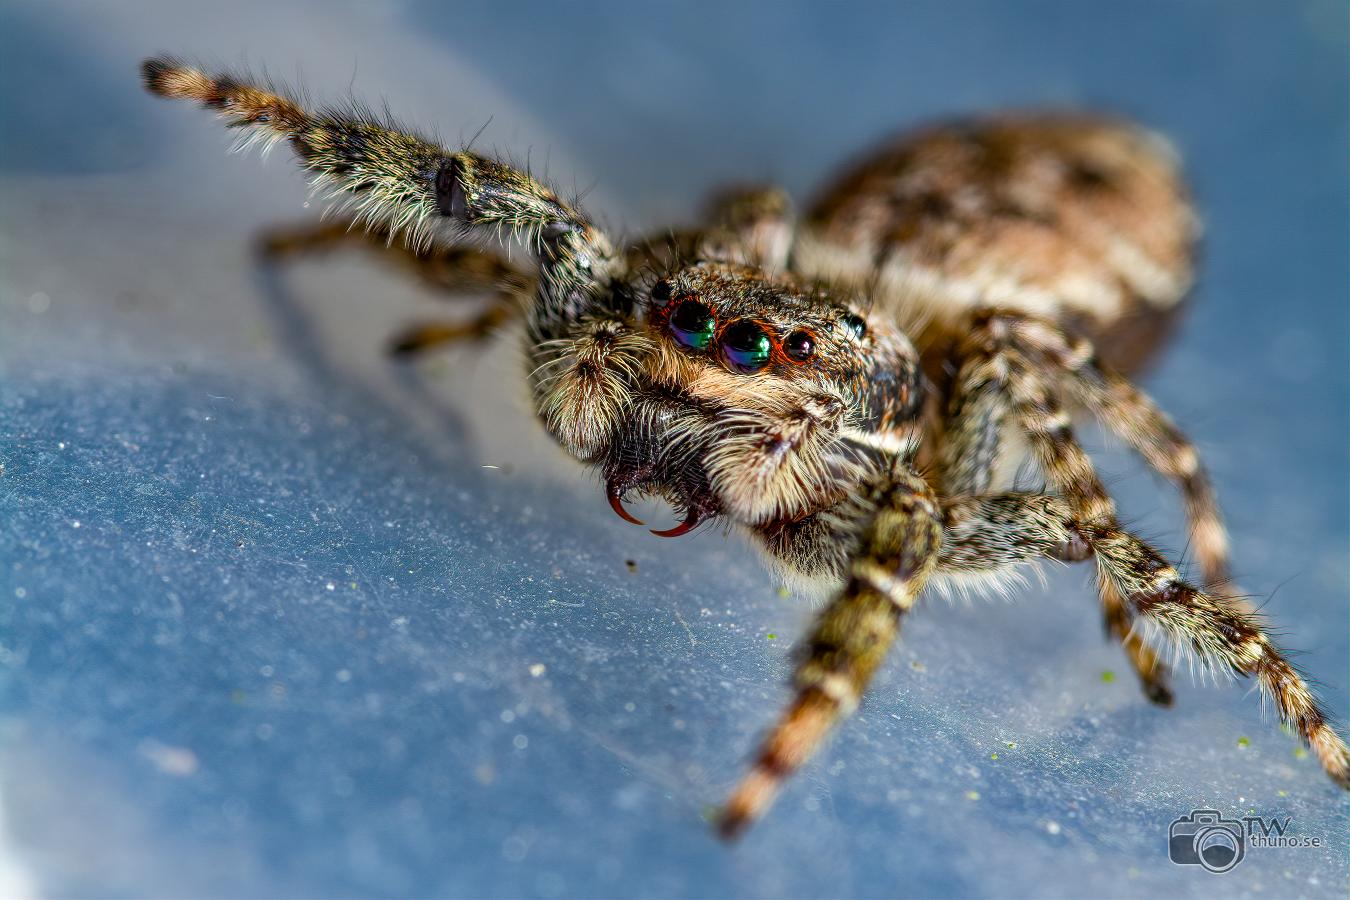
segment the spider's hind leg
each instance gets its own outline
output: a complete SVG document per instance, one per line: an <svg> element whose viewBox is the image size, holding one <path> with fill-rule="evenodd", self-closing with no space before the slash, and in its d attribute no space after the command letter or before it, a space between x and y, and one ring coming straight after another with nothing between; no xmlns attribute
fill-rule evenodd
<svg viewBox="0 0 1350 900"><path fill-rule="evenodd" d="M1258 620L1238 603L1206 593L1185 582L1170 563L1140 539L1113 524L1083 523L1068 500L1036 494L1009 493L972 497L946 498L943 502L943 537L936 575L967 575L996 576L1003 570L1043 558L1081 558L1080 544L1089 544L1098 564L1099 577L1134 620L1150 623L1179 647L1195 653L1201 661L1234 673L1253 676L1273 700L1280 717L1313 749L1328 774L1339 786L1350 789L1350 751L1329 723L1303 679L1263 631Z"/></svg>
<svg viewBox="0 0 1350 900"><path fill-rule="evenodd" d="M1158 654L1136 627L1136 620L1132 611L1113 583L1100 579L1098 586L1103 608L1104 626L1107 634L1119 641L1140 680L1146 697L1155 704L1162 706L1172 706L1175 698L1170 686L1167 667Z"/></svg>
<svg viewBox="0 0 1350 900"><path fill-rule="evenodd" d="M1113 526L1083 528L1094 548L1102 581L1112 583L1137 617L1156 626L1179 646L1194 652L1199 659L1235 673L1255 677L1263 691L1271 697L1281 722L1290 727L1315 753L1328 775L1342 788L1350 791L1350 750L1328 722L1307 684L1264 632L1257 618L1247 611L1244 604L1206 593L1182 580L1177 571L1159 553L1133 535Z"/></svg>
<svg viewBox="0 0 1350 900"><path fill-rule="evenodd" d="M1009 422L1017 424L1028 437L1047 478L1073 507L1078 519L1115 524L1115 505L1097 477L1091 461L1073 437L1067 412L1063 409L1053 382L1021 354L1013 341L1017 316L991 313L979 319L960 351L962 361L951 403L940 463L944 497L983 495L990 492ZM1133 613L1110 583L1103 582L1099 588L1106 634L1120 642L1149 700L1165 707L1173 702L1168 668L1135 630ZM1080 556L1056 557L1075 562L1091 552L1084 546Z"/></svg>
<svg viewBox="0 0 1350 900"><path fill-rule="evenodd" d="M1219 511L1215 493L1195 447L1148 395L1099 361L1093 345L1084 339L1071 337L1048 322L1026 318L1016 325L1017 341L1029 357L1043 360L1077 400L1158 472L1180 488L1185 506L1191 547L1208 588L1230 594L1235 593L1230 581L1228 536Z"/></svg>

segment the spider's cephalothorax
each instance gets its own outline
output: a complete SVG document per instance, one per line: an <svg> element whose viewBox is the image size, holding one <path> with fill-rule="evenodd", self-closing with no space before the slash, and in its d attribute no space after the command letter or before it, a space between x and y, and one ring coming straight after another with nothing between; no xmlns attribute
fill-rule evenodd
<svg viewBox="0 0 1350 900"><path fill-rule="evenodd" d="M802 646L793 701L722 812L722 832L735 835L766 809L782 780L812 754L834 722L852 710L925 585L995 585L1016 569L1044 559L1096 561L1104 616L1155 703L1172 702L1167 670L1146 638L1164 639L1218 668L1254 677L1337 784L1350 788L1350 753L1303 682L1229 584L1226 535L1196 451L1169 419L1119 373L1139 366L1173 319L1191 282L1191 250L1198 231L1165 141L1130 125L1079 115L1027 115L954 123L903 137L843 175L799 220L777 189L735 191L718 196L706 227L617 247L572 205L522 171L468 151L453 152L351 109L310 113L275 91L161 59L143 64L146 86L159 95L200 101L252 137L286 142L347 214L339 224L269 238L272 254L316 248L365 234L438 287L453 291L492 289L495 302L473 323L420 325L394 345L401 353L484 332L524 309L529 388L545 428L570 454L601 472L613 510L633 522L623 498L638 493L664 497L685 516L669 537L712 519L740 528L759 543L784 577L825 589L828 601ZM1182 490L1203 588L1186 581L1166 559L1117 522L1114 505L1072 432L1071 409L1097 417ZM519 271L482 244L519 238L538 262L531 272ZM1045 492L1013 491L1009 474L1028 456L1047 480Z"/></svg>
<svg viewBox="0 0 1350 900"><path fill-rule="evenodd" d="M717 514L757 530L777 529L845 499L884 455L908 453L917 440L916 426L922 392L917 354L908 340L885 321L873 322L818 287L733 264L705 261L674 268L644 289L628 323L588 333L585 345L541 348L558 365L535 370L542 409L561 411L555 435L585 460L601 463L612 502L623 516L621 497L631 491L662 495L687 514L682 525L661 535L679 535ZM613 418L587 420L590 431L579 439L566 431L605 378L616 378ZM576 366L574 360L590 357L597 337L596 367Z"/></svg>

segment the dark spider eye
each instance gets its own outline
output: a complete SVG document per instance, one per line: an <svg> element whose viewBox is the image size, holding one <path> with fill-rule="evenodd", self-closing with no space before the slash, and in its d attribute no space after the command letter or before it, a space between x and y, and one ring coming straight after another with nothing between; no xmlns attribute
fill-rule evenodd
<svg viewBox="0 0 1350 900"><path fill-rule="evenodd" d="M847 313L840 318L840 323L853 334L856 338L861 339L867 334L867 327L865 321L860 317L851 313Z"/></svg>
<svg viewBox="0 0 1350 900"><path fill-rule="evenodd" d="M652 289L651 293L654 300L659 303L663 304L669 300L671 292L670 283L663 281L659 281Z"/></svg>
<svg viewBox="0 0 1350 900"><path fill-rule="evenodd" d="M790 334L783 342L783 348L786 355L791 359L798 362L803 362L810 358L814 352L815 347L813 337L806 331L797 331Z"/></svg>
<svg viewBox="0 0 1350 900"><path fill-rule="evenodd" d="M727 359L735 370L748 374L764 368L768 363L771 352L771 343L767 334L754 322L747 320L740 320L727 327L723 333L721 340L721 347Z"/></svg>
<svg viewBox="0 0 1350 900"><path fill-rule="evenodd" d="M670 316L669 325L677 341L688 348L699 350L705 349L712 340L715 328L714 316L707 306L697 300L687 299L679 303Z"/></svg>

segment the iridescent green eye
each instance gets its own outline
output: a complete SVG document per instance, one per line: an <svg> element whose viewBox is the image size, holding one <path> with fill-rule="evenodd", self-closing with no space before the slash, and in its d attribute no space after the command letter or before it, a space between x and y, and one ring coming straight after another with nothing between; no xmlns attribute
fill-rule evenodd
<svg viewBox="0 0 1350 900"><path fill-rule="evenodd" d="M862 339L867 334L867 329L866 322L860 317L852 313L847 313L840 318L840 323L858 339Z"/></svg>
<svg viewBox="0 0 1350 900"><path fill-rule="evenodd" d="M768 335L754 322L747 320L740 320L729 325L723 333L721 340L721 348L731 366L738 371L748 374L764 368L769 362L772 346Z"/></svg>
<svg viewBox="0 0 1350 900"><path fill-rule="evenodd" d="M701 302L691 299L687 299L679 303L670 316L669 321L670 329L678 342L691 349L704 350L712 340L715 329L715 320L711 310Z"/></svg>

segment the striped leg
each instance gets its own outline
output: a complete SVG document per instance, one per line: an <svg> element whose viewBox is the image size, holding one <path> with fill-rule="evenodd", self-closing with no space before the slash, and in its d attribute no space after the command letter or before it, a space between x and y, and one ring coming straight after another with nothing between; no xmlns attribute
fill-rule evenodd
<svg viewBox="0 0 1350 900"><path fill-rule="evenodd" d="M1154 549L1116 525L1086 524L1078 520L1071 504L1059 498L1028 494L1011 493L976 497L951 498L943 501L943 537L936 575L995 578L1012 567L1042 558L1082 558L1082 544L1091 545L1102 581L1109 584L1134 619L1151 624L1179 646L1194 652L1204 661L1256 679L1264 691L1272 697L1281 719L1310 746L1337 785L1350 789L1350 754L1343 740L1328 724L1304 680L1264 634L1256 618L1236 603L1207 594L1181 580L1176 570Z"/></svg>
<svg viewBox="0 0 1350 900"><path fill-rule="evenodd" d="M864 530L844 588L822 613L804 645L795 680L796 697L764 743L752 769L728 800L719 825L723 837L735 837L766 811L783 780L813 754L835 722L851 713L897 634L901 616L910 609L934 567L942 536L936 499L922 479L910 471L895 471L877 492L871 522Z"/></svg>
<svg viewBox="0 0 1350 900"><path fill-rule="evenodd" d="M972 584L998 589L1009 581L1015 567L1043 558L1072 562L1086 559L1093 550L1072 524L1073 516L1067 501L1043 495L1013 492L1001 494L943 499L944 527L943 550L936 575L958 590ZM1118 639L1141 680L1147 698L1160 705L1170 706L1174 699L1168 683L1166 667L1155 650L1133 626L1134 616L1112 582L1099 584L1109 634Z"/></svg>
<svg viewBox="0 0 1350 900"><path fill-rule="evenodd" d="M1006 385L1009 377L1008 362L1001 353L979 346L966 358L959 371L947 418L945 438L942 444L939 462L943 495L950 496L983 494L990 489L1004 439L1004 427L1009 414L1009 403Z"/></svg>
<svg viewBox="0 0 1350 900"><path fill-rule="evenodd" d="M1068 416L1053 385L1014 344L1021 317L992 312L978 319L961 351L964 360L953 396L941 462L944 495L979 495L990 489L1006 421L1015 421L1025 433L1048 480L1066 498L1080 521L1115 523L1115 506L1096 474L1089 457L1073 437ZM1134 630L1131 612L1109 583L1104 584L1100 592L1103 614L1108 634L1120 642L1139 678L1146 696L1155 703L1170 705L1173 699L1167 668Z"/></svg>
<svg viewBox="0 0 1350 900"><path fill-rule="evenodd" d="M362 227L398 236L417 248L473 241L520 242L536 259L541 277L530 314L531 334L541 340L563 336L580 319L609 312L606 285L616 259L610 241L577 210L527 173L466 150L453 151L392 126L386 116L371 115L353 106L311 112L282 94L228 75L212 76L172 59L157 57L141 64L145 88L162 97L198 101L243 135L244 142L287 143L319 189L327 190L337 207Z"/></svg>
<svg viewBox="0 0 1350 900"><path fill-rule="evenodd" d="M264 233L258 241L259 252L268 259L279 260L335 249L341 246L356 246L375 252L382 261L416 276L430 289L450 295L490 293L491 299L478 315L464 321L431 321L415 325L397 334L390 342L390 352L397 355L414 354L456 341L485 339L521 314L534 286L534 279L495 253L479 248L430 246L412 247L394 237L384 228L363 229L349 218L341 218L305 226L277 228Z"/></svg>
<svg viewBox="0 0 1350 900"><path fill-rule="evenodd" d="M1256 618L1237 603L1207 594L1181 580L1177 571L1159 553L1133 535L1111 526L1085 528L1095 552L1102 580L1111 581L1137 617L1156 626L1181 647L1194 651L1201 659L1256 678L1264 692L1271 697L1282 722L1295 731L1314 752L1328 774L1341 788L1350 789L1350 750L1329 724L1304 680L1262 631Z"/></svg>
<svg viewBox="0 0 1350 900"><path fill-rule="evenodd" d="M1228 540L1211 483L1194 446L1154 401L1119 374L1102 365L1090 341L1067 336L1052 324L1027 318L1016 325L1016 339L1030 357L1038 357L1049 364L1078 401L1145 460L1150 467L1174 483L1181 491L1185 505L1191 546L1209 589L1231 593Z"/></svg>
<svg viewBox="0 0 1350 900"><path fill-rule="evenodd" d="M1014 363L1015 373L1014 406L1049 481L1065 494L1078 522L1104 526L1116 526L1114 504L1097 477L1090 460L1073 436L1069 418L1054 390L1023 360ZM1106 631L1119 640L1139 678L1146 696L1156 704L1169 706L1174 700L1167 667L1135 630L1133 611L1111 581L1101 581L1099 588Z"/></svg>

